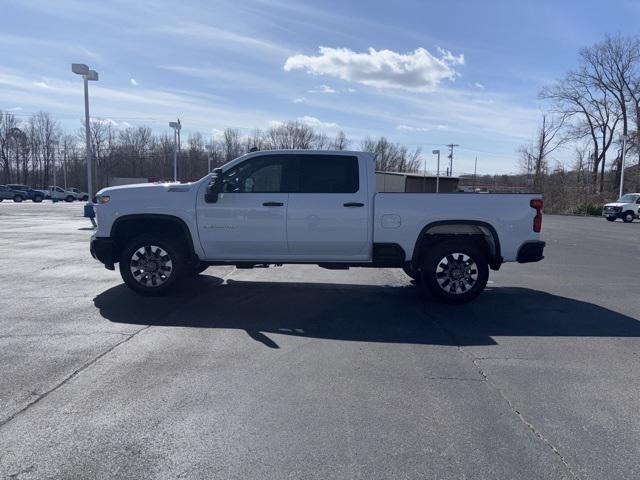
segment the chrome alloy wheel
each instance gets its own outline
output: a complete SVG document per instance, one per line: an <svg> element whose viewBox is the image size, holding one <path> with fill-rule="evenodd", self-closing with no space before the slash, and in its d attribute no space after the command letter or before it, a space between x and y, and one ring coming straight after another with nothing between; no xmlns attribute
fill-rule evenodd
<svg viewBox="0 0 640 480"><path fill-rule="evenodd" d="M170 255L161 247L154 245L146 245L137 249L130 258L130 270L133 277L138 283L147 287L157 287L165 283L173 273L173 264Z"/></svg>
<svg viewBox="0 0 640 480"><path fill-rule="evenodd" d="M436 280L440 288L444 291L450 294L464 294L476 285L478 278L478 268L474 260L469 256L463 253L451 253L442 258L438 263L436 270Z"/></svg>

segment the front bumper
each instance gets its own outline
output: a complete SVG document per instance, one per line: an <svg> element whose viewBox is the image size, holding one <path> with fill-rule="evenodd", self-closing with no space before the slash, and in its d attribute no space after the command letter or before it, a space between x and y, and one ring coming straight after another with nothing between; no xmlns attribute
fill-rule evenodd
<svg viewBox="0 0 640 480"><path fill-rule="evenodd" d="M106 237L97 237L93 235L90 241L90 251L93 258L104 264L106 269L114 270L113 253L113 239Z"/></svg>
<svg viewBox="0 0 640 480"><path fill-rule="evenodd" d="M608 217L621 218L622 214L622 210L603 209L602 214L603 217Z"/></svg>
<svg viewBox="0 0 640 480"><path fill-rule="evenodd" d="M517 260L518 263L527 263L541 261L544 257L543 252L546 245L545 241L528 241L521 245L518 251Z"/></svg>

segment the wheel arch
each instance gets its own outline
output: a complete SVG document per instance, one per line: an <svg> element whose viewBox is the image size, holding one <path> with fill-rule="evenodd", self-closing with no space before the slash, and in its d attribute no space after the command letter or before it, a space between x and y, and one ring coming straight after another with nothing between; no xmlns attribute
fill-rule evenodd
<svg viewBox="0 0 640 480"><path fill-rule="evenodd" d="M496 230L492 225L486 222L477 220L446 220L431 222L422 228L416 240L411 261L415 265L420 265L420 261L422 257L431 245L442 238L446 238L467 236L482 237L486 243L489 255L489 263L492 269L498 270L503 261L500 240Z"/></svg>
<svg viewBox="0 0 640 480"><path fill-rule="evenodd" d="M154 232L166 233L174 237L178 237L185 243L190 259L198 259L196 252L195 254L193 239L190 229L184 220L178 216L166 214L129 214L118 218L114 221L111 227L110 236L114 242L113 255L113 261L118 263L120 254L126 243L130 239L140 234Z"/></svg>

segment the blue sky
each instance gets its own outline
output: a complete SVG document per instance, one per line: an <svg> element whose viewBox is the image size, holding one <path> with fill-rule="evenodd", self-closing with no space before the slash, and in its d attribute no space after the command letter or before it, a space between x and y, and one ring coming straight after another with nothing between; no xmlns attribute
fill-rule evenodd
<svg viewBox="0 0 640 480"><path fill-rule="evenodd" d="M544 0L462 1L332 1L240 0L225 2L197 0L164 2L144 0L2 0L2 28L0 35L0 109L9 110L24 119L37 110L50 111L68 130L78 129L83 112L81 80L70 73L70 62L86 63L99 72L101 81L91 84L91 116L110 119L118 128L146 124L156 132L169 131L167 124L179 114L186 134L195 130L211 136L229 126L248 132L281 121L299 119L333 136L340 129L347 133L355 150L363 137L384 135L391 140L423 148L432 164L431 149L457 142L455 172L472 172L475 155L479 157L479 172L515 172L518 146L532 138L543 107L536 98L540 88L574 67L578 49L602 39L605 33L638 34L640 2L621 0L605 2ZM570 151L558 157L569 160Z"/></svg>

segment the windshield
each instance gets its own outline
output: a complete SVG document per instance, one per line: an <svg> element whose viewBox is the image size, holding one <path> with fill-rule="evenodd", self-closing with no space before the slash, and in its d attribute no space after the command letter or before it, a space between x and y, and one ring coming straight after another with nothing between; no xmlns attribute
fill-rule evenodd
<svg viewBox="0 0 640 480"><path fill-rule="evenodd" d="M640 196L640 195L625 194L617 200L617 203L635 203L636 201Z"/></svg>

